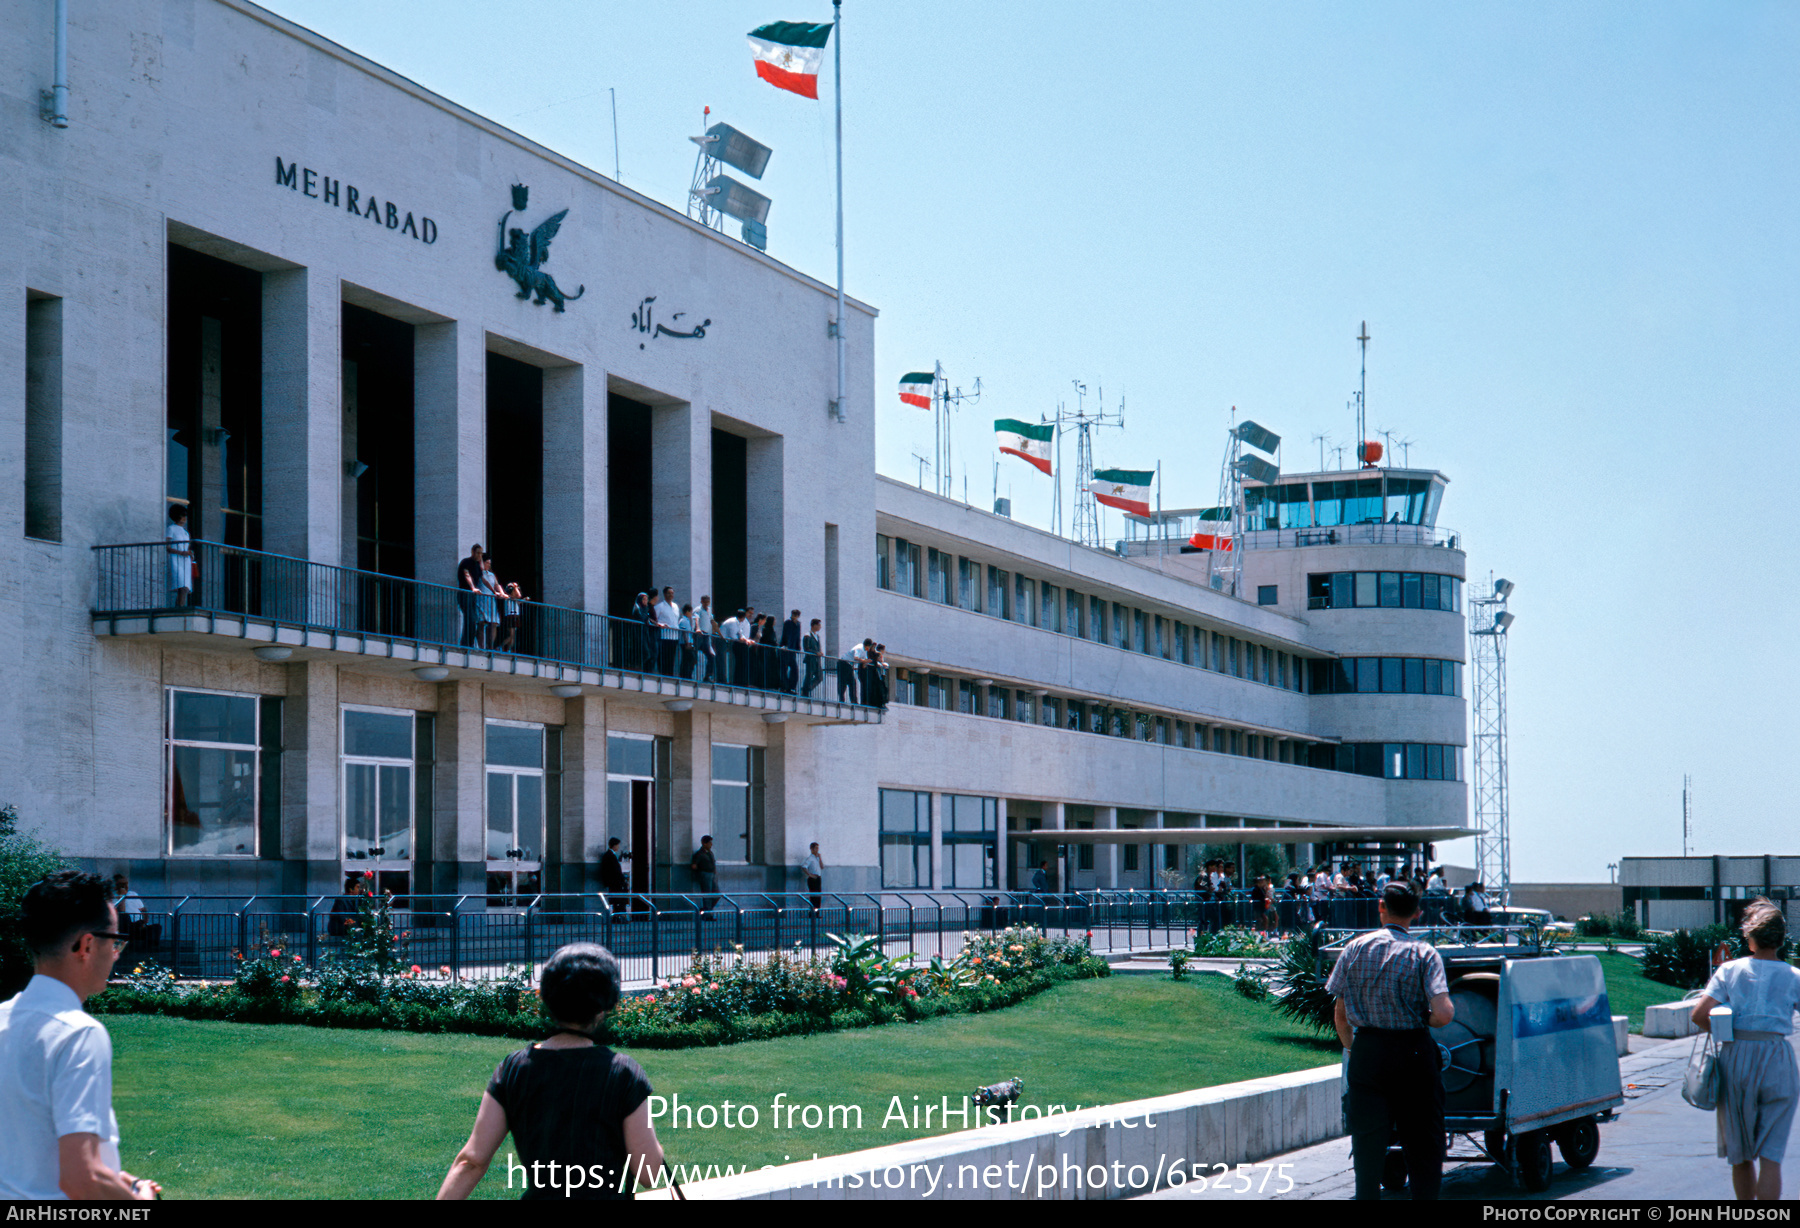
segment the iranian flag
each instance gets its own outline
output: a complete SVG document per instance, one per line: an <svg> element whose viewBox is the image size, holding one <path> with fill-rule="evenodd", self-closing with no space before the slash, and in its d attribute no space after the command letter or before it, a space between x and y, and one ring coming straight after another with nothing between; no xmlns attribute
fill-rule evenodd
<svg viewBox="0 0 1800 1228"><path fill-rule="evenodd" d="M832 23L783 22L769 23L750 32L748 38L755 57L755 70L758 76L773 85L811 99L818 99L818 79L824 50L833 29Z"/></svg>
<svg viewBox="0 0 1800 1228"><path fill-rule="evenodd" d="M1017 420L1002 419L995 422L998 448L1001 452L1019 457L1036 467L1047 475L1052 474L1051 447L1054 436L1054 426L1049 424L1032 424Z"/></svg>
<svg viewBox="0 0 1800 1228"><path fill-rule="evenodd" d="M899 393L901 401L908 405L923 409L931 409L931 395L935 377L933 373L913 372L902 376L899 382Z"/></svg>
<svg viewBox="0 0 1800 1228"><path fill-rule="evenodd" d="M1189 539L1189 545L1200 550L1216 550L1228 552L1233 549L1233 542L1231 537L1227 536L1202 533L1197 532Z"/></svg>
<svg viewBox="0 0 1800 1228"><path fill-rule="evenodd" d="M1155 477L1154 471L1134 471L1107 469L1095 471L1090 490L1100 503L1142 516L1149 516L1151 512L1150 503L1151 488Z"/></svg>

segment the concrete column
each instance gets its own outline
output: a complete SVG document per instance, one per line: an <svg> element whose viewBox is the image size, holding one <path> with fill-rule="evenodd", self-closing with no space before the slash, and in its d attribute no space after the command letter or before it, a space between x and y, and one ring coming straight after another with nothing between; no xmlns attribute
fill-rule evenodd
<svg viewBox="0 0 1800 1228"><path fill-rule="evenodd" d="M1162 886L1161 874L1164 867L1164 846L1156 845L1149 848L1150 861L1149 870L1149 886L1154 889ZM1150 826L1155 829L1162 829L1164 825L1164 811L1151 811Z"/></svg>
<svg viewBox="0 0 1800 1228"><path fill-rule="evenodd" d="M1099 887L1116 889L1119 885L1120 848L1115 843L1097 847L1095 863L1096 882ZM1096 807L1094 811L1095 830L1115 830L1119 827L1117 807Z"/></svg>
<svg viewBox="0 0 1800 1228"><path fill-rule="evenodd" d="M341 293L338 277L312 268L265 273L263 277L262 412L263 416L264 548L270 552L332 564L341 562L342 481L341 386Z"/></svg>
<svg viewBox="0 0 1800 1228"><path fill-rule="evenodd" d="M434 805L433 839L434 893L444 895L481 894L486 888L485 729L482 683L470 681L450 681L438 685L437 762L433 793Z"/></svg>
<svg viewBox="0 0 1800 1228"><path fill-rule="evenodd" d="M711 413L691 403L653 407L651 412L652 502L652 583L675 586L678 602L698 603L699 596L711 593L712 529ZM756 482L750 477L749 534L755 541L756 523L762 514L755 497ZM757 595L756 565L753 546L749 580L752 603L760 610L775 610ZM752 441L749 451L754 458L757 441ZM777 508L775 529L781 528Z"/></svg>
<svg viewBox="0 0 1800 1228"><path fill-rule="evenodd" d="M586 694L564 702L562 856L564 870L561 891L598 892L597 864L607 845L606 804L606 703L600 695Z"/></svg>
<svg viewBox="0 0 1800 1228"><path fill-rule="evenodd" d="M757 609L776 613L780 622L795 605L805 608L808 603L797 594L788 600L784 542L785 526L783 452L784 440L778 436L748 439L746 452L747 526L747 585L749 602Z"/></svg>
<svg viewBox="0 0 1800 1228"><path fill-rule="evenodd" d="M762 863L767 867L769 890L783 890L790 886L789 875L798 873L796 864L808 841L789 842L789 822L804 797L814 796L812 762L815 740L808 727L788 721L768 726L768 737L765 752L765 839ZM797 887L804 888L803 880L795 879Z"/></svg>
<svg viewBox="0 0 1800 1228"><path fill-rule="evenodd" d="M283 707L283 767L281 785L281 855L286 861L307 863L310 890L335 891L343 887L338 872L342 856L339 808L339 717L337 668L326 661L296 661L287 666L287 697Z"/></svg>
<svg viewBox="0 0 1800 1228"><path fill-rule="evenodd" d="M192 454L199 467L200 507L190 509L190 532L194 538L215 542L224 541L224 451L220 435L222 416L222 330L220 320L203 316L200 321L200 397L197 438ZM209 583L203 571L202 585Z"/></svg>
<svg viewBox="0 0 1800 1228"><path fill-rule="evenodd" d="M359 405L358 364L345 359L341 364L341 456L345 464L359 459L357 446ZM355 567L358 560L357 540L359 531L358 508L358 481L346 471L341 474L340 492L341 540L340 555L345 566Z"/></svg>
<svg viewBox="0 0 1800 1228"><path fill-rule="evenodd" d="M417 325L414 329L415 532L415 578L439 585L452 586L457 564L472 543L488 544L486 526L486 353L484 332L474 325L454 321Z"/></svg>
<svg viewBox="0 0 1800 1228"><path fill-rule="evenodd" d="M1045 830L1061 832L1067 830L1066 823L1065 804L1061 802L1047 802L1042 804L1042 816ZM1063 858L1057 867L1059 881L1052 885L1063 891L1071 889L1076 868L1079 863L1078 853L1071 851L1069 855Z"/></svg>
<svg viewBox="0 0 1800 1228"><path fill-rule="evenodd" d="M996 832L993 864L995 877L994 887L998 889L1005 889L1007 879L1009 842L1007 837L1008 821L1008 802L1005 797L997 798Z"/></svg>
<svg viewBox="0 0 1800 1228"><path fill-rule="evenodd" d="M932 878L924 887L934 888L945 881L946 875L943 860L943 830L947 817L946 795L934 792L929 795L930 829L930 851L929 860Z"/></svg>
<svg viewBox="0 0 1800 1228"><path fill-rule="evenodd" d="M713 833L711 810L711 715L703 710L676 714L672 748L670 829L672 846L666 853L674 871L670 889L685 890L691 886L688 864L702 837Z"/></svg>
<svg viewBox="0 0 1800 1228"><path fill-rule="evenodd" d="M578 365L543 370L544 498L543 516L544 602L599 612L605 612L607 520L607 415L605 378Z"/></svg>

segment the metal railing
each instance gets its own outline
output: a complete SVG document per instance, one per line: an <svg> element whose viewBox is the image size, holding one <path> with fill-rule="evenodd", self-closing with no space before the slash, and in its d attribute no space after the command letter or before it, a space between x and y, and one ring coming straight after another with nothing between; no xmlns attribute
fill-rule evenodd
<svg viewBox="0 0 1800 1228"><path fill-rule="evenodd" d="M1326 545L1411 545L1459 549L1461 534L1454 530L1423 525L1387 523L1250 530L1243 534L1245 549L1271 549Z"/></svg>
<svg viewBox="0 0 1800 1228"><path fill-rule="evenodd" d="M888 953L952 958L962 950L964 934L995 934L1010 926L1031 925L1053 936L1086 937L1097 954L1187 946L1193 933L1258 923L1248 895L1218 899L1186 891L1095 890L1066 893L987 891L843 893L633 893L537 896L516 907L493 907L487 895L395 897L391 908L397 967L459 978L492 978L520 968L533 972L555 949L574 941L598 942L616 953L626 981L639 985L680 972L698 955L737 955L759 964L775 953L827 958L835 949L828 935L878 935ZM235 976L239 955L276 947L311 971L349 954L349 926L363 897L323 895L191 896L144 896L145 911L126 925L129 943L116 968L119 976L150 960L183 978L221 980ZM1275 927L1290 932L1320 924L1367 928L1375 924L1373 899L1278 900Z"/></svg>
<svg viewBox="0 0 1800 1228"><path fill-rule="evenodd" d="M206 613L257 618L297 628L403 640L484 654L525 657L591 669L602 669L795 696L809 669L804 654L771 646L734 643L713 635L691 635L689 643L664 639L651 623L335 566L206 541L191 541L188 556L173 554L169 542L94 546L98 574L93 614L100 616ZM835 659L814 658L823 677L807 697L826 701L836 678ZM190 576L185 604L177 605L176 579Z"/></svg>

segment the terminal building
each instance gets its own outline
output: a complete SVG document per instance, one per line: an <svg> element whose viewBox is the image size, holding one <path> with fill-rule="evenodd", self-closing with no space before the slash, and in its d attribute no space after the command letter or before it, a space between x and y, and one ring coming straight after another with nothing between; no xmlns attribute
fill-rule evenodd
<svg viewBox="0 0 1800 1228"><path fill-rule="evenodd" d="M129 0L80 10L67 31L67 91L53 90L54 7L6 0L0 180L10 207L0 233L0 432L0 560L14 581L0 598L0 798L50 844L153 895L327 894L364 871L396 893L474 896L504 907L543 892L591 892L609 838L623 841L634 890L688 890L692 850L713 835L724 891L797 890L808 843L821 843L828 890L1023 888L1044 859L1057 887L1154 887L1191 874L1204 843L1276 842L1301 861L1363 846L1398 855L1468 828L1465 553L1437 520L1447 478L1410 468L1286 475L1248 490L1236 585L1216 587L1211 557L1163 536L1099 550L875 475L876 401L875 308L851 299L840 322L833 288L243 0ZM832 666L812 695L667 676L627 616L638 594L669 586L681 601L820 618L828 658L872 637L891 660L886 710L840 699ZM481 609L457 585L472 542L526 600ZM835 327L848 337L848 395L836 405ZM192 545L170 551L171 509L183 510Z"/></svg>

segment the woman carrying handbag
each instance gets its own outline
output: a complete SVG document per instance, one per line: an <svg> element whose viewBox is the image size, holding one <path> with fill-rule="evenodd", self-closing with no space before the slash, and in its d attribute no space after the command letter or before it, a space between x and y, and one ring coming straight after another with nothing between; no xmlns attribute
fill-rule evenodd
<svg viewBox="0 0 1800 1228"><path fill-rule="evenodd" d="M1732 1166L1733 1187L1739 1200L1781 1198L1781 1165L1800 1096L1800 1072L1790 1040L1794 1011L1800 1008L1800 971L1780 958L1786 939L1786 922L1780 907L1760 898L1746 907L1741 925L1751 956L1727 962L1716 969L1691 1014L1695 1024L1706 1036L1707 1051L1713 1048L1711 1015L1718 1007L1731 1007L1732 1037L1716 1049L1716 1111L1720 1153ZM1692 1094L1684 1084L1683 1095L1702 1108L1709 1080L1691 1065L1688 1082L1701 1084Z"/></svg>

